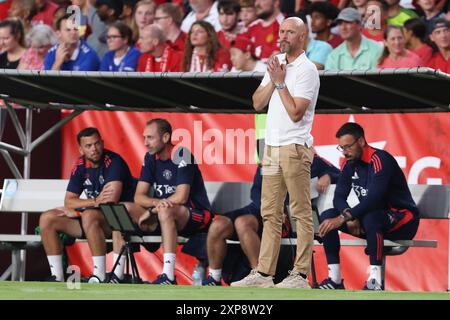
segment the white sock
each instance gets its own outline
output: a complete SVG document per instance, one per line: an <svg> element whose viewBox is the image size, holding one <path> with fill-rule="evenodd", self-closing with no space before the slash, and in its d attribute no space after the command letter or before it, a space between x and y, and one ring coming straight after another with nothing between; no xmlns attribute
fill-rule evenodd
<svg viewBox="0 0 450 320"><path fill-rule="evenodd" d="M337 284L340 284L342 281L340 268L340 264L329 264L328 267L328 274L330 279Z"/></svg>
<svg viewBox="0 0 450 320"><path fill-rule="evenodd" d="M47 257L50 267L51 275L55 276L57 281L59 281L63 282L64 280L64 275L62 263L62 255L52 255Z"/></svg>
<svg viewBox="0 0 450 320"><path fill-rule="evenodd" d="M122 255L119 260L119 262L116 267L114 271L114 273L117 277L118 279L123 280L124 276L125 262L126 257L123 255ZM119 254L115 253L113 255L113 263L115 263L117 261Z"/></svg>
<svg viewBox="0 0 450 320"><path fill-rule="evenodd" d="M381 278L381 266L377 265L372 265L370 266L370 270L369 279L367 280L374 279L380 284L382 283Z"/></svg>
<svg viewBox="0 0 450 320"><path fill-rule="evenodd" d="M211 269L210 267L209 272L209 273L213 278L214 280L218 282L221 281L222 274L221 276L222 269Z"/></svg>
<svg viewBox="0 0 450 320"><path fill-rule="evenodd" d="M105 280L105 264L106 258L103 254L103 256L93 256L93 265L94 263L93 275L99 278L101 282Z"/></svg>
<svg viewBox="0 0 450 320"><path fill-rule="evenodd" d="M163 269L163 273L165 273L169 279L173 281L174 279L174 274L175 260L176 254L174 253L164 253L163 256L164 265Z"/></svg>

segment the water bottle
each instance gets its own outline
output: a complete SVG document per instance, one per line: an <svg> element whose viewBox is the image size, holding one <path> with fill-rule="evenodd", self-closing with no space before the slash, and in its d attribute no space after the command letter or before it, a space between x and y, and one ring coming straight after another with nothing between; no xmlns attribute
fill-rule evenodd
<svg viewBox="0 0 450 320"><path fill-rule="evenodd" d="M197 265L194 269L192 276L193 284L195 286L201 286L202 284L202 276L198 266Z"/></svg>

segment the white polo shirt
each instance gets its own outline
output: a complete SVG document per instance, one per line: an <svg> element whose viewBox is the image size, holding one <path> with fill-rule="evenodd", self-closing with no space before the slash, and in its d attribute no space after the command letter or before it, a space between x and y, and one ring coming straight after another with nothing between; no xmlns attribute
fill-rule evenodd
<svg viewBox="0 0 450 320"><path fill-rule="evenodd" d="M283 146L293 144L307 145L310 148L313 144L313 139L311 132L315 110L320 84L319 75L316 66L307 58L304 51L298 58L286 66L286 72L285 83L292 97L299 97L309 99L310 103L302 119L297 122L293 122L289 116L282 102L277 89L275 89L270 99L266 123L265 144L272 146ZM265 86L269 84L271 80L268 72L266 72L260 86ZM286 64L286 54L279 54L277 56L281 64Z"/></svg>

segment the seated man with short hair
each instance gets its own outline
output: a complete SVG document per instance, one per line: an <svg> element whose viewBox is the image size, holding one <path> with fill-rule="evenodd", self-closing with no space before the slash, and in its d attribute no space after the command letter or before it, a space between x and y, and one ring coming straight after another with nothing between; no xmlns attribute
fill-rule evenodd
<svg viewBox="0 0 450 320"><path fill-rule="evenodd" d="M77 138L81 155L73 166L64 202L64 207L56 208L41 214L39 223L43 245L46 252L51 272L51 281L64 281L64 271L62 265L62 256L63 246L57 233L64 233L71 237L87 239L93 258L94 267L93 272L96 282L104 282L106 277L105 270L105 262L106 246L105 237L110 236L111 230L98 206L102 203L125 201L132 201L135 188L135 182L127 164L120 155L104 148L104 143L97 128L85 128L78 133ZM87 199L81 199L82 194L86 195Z"/></svg>
<svg viewBox="0 0 450 320"><path fill-rule="evenodd" d="M384 290L384 284L381 278L381 270L384 240L413 239L417 231L419 223L419 212L410 192L404 173L393 156L384 150L376 149L368 145L364 135L364 130L359 124L350 122L344 124L336 133L339 143L338 149L342 151L347 160L337 183L333 200L334 208L324 211L320 216L321 224L319 228L319 236L323 237L323 243L328 264L329 276L320 284L319 289L344 289L344 285L340 270L340 242L338 230L367 240L367 252L370 258L370 273L363 290ZM350 207L346 200L352 188L360 201L355 207Z"/></svg>
<svg viewBox="0 0 450 320"><path fill-rule="evenodd" d="M128 210L134 222L138 224L142 231L151 232L160 229L162 235L164 252L163 257L164 264L162 272L152 284L163 284L168 285L177 284L174 272L177 243L177 235L188 237L195 234L207 231L214 215L210 211L210 206L201 172L192 154L186 148L182 147L175 149L171 142L172 127L166 119L156 118L147 122L144 132L144 143L148 150L145 156L135 196L135 203L125 203Z"/></svg>
<svg viewBox="0 0 450 320"><path fill-rule="evenodd" d="M248 206L220 215L216 215L208 233L207 240L207 245L209 265L209 276L203 281L203 285L212 286L216 286L221 285L222 267L227 251L226 239L235 240L239 240L241 247L249 262L251 269L257 268L260 248L260 238L263 226L261 215L261 196L262 184L261 167L258 165L254 178L253 184L251 190L251 202ZM311 178L318 178L316 188L319 193L325 192L330 183L335 183L339 175L339 170L327 161L315 154L313 160L311 170ZM289 236L285 232L281 232L283 237ZM284 228L286 224L284 222L283 227Z"/></svg>

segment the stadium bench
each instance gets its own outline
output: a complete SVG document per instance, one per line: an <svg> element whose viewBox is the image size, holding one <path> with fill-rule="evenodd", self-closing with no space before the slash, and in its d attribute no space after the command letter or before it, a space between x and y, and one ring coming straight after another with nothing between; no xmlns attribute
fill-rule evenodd
<svg viewBox="0 0 450 320"><path fill-rule="evenodd" d="M0 212L19 212L39 213L55 207L62 206L68 180L31 179L25 180L5 179L0 204ZM422 219L449 219L450 211L450 186L436 185L409 185L414 199L418 205ZM214 212L225 212L236 209L248 204L250 197L251 182L240 183L206 182L206 189ZM7 249L12 251L12 279L17 281L20 262L19 250L40 245L40 236L32 235L0 235L0 249ZM402 240L394 241L384 240L384 246L391 248L385 255L398 255L404 253L409 247L424 247L437 248L437 240ZM331 185L327 192L319 197L316 204L319 213L331 207L335 186ZM366 246L365 239L341 239L341 246ZM132 242L140 243L145 242L161 242L161 236L146 236L142 238L132 236ZM347 202L352 206L358 202L356 196L352 191ZM296 245L296 239L282 239L282 245ZM178 236L178 243L185 243L188 239ZM315 229L318 229L318 222L315 218ZM386 256L383 256L383 265L385 268ZM450 274L448 280L448 288L450 291ZM227 241L231 243L239 243L235 241ZM450 254L448 264L450 269Z"/></svg>

